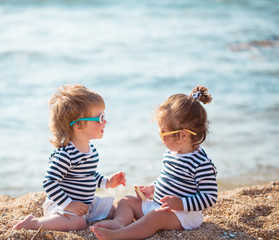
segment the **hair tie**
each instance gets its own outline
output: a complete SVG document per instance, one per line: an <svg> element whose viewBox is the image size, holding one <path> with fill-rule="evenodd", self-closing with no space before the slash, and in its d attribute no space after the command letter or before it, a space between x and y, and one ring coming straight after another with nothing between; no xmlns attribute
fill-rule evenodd
<svg viewBox="0 0 279 240"><path fill-rule="evenodd" d="M202 93L203 92L199 91L197 92L193 94L192 93L192 97L198 100L199 100L200 96L202 96Z"/></svg>

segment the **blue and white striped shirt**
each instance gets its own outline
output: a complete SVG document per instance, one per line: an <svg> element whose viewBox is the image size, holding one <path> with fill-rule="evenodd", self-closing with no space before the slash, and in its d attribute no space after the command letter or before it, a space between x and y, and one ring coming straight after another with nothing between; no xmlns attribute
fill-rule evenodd
<svg viewBox="0 0 279 240"><path fill-rule="evenodd" d="M105 188L106 178L97 172L96 171L99 160L99 156L95 147L90 143L90 151L87 153L82 153L70 142L67 146L56 149L49 157L49 165L43 181L43 185L48 197L58 205L64 208L72 201L80 201L88 204L92 202L96 188L99 187Z"/></svg>
<svg viewBox="0 0 279 240"><path fill-rule="evenodd" d="M154 183L155 189L153 198L155 202L161 205L160 199L166 196L177 196L182 199L185 212L186 211L199 211L215 204L217 199L217 187L216 176L217 172L215 166L207 156L204 150L200 147L199 149L191 153L183 154L176 154L167 150L164 155L163 162L163 168L159 176Z"/></svg>

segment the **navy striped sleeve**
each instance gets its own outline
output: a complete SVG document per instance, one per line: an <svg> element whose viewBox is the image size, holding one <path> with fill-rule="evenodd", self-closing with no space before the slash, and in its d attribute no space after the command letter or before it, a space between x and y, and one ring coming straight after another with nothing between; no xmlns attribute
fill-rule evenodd
<svg viewBox="0 0 279 240"><path fill-rule="evenodd" d="M197 193L194 195L186 197L183 200L184 206L184 210L189 211L199 211L212 206L216 203L218 194L216 176L216 170L213 164L209 161L206 161L199 165L199 166L196 170L195 176L195 180L197 185Z"/></svg>
<svg viewBox="0 0 279 240"><path fill-rule="evenodd" d="M47 194L50 199L63 208L64 208L72 201L70 197L64 192L60 185L60 183L65 175L68 173L68 169L70 168L71 164L69 156L65 153L61 154L57 152L51 156L49 166L45 174L45 176L43 180L43 187Z"/></svg>

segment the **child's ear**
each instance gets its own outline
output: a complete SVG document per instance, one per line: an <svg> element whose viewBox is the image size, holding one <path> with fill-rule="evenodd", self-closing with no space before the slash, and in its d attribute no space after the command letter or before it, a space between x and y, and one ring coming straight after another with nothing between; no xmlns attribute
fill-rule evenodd
<svg viewBox="0 0 279 240"><path fill-rule="evenodd" d="M180 136L181 140L188 140L190 137L190 133L186 131L182 130L184 131L181 131Z"/></svg>
<svg viewBox="0 0 279 240"><path fill-rule="evenodd" d="M74 125L74 129L77 130L82 130L82 126L81 122L76 122Z"/></svg>

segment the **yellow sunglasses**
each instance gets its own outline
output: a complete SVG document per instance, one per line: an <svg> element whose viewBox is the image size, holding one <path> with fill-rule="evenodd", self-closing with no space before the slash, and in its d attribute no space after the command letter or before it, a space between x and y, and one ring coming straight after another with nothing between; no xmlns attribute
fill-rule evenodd
<svg viewBox="0 0 279 240"><path fill-rule="evenodd" d="M164 137L169 135L177 133L182 131L186 131L193 135L198 135L194 132L186 129L181 129L183 130L179 130L167 132L163 133L160 129L160 134L162 141L164 141Z"/></svg>

